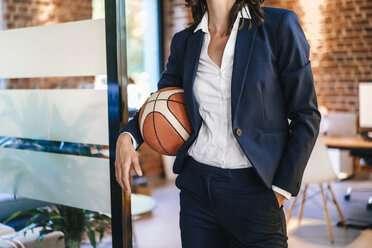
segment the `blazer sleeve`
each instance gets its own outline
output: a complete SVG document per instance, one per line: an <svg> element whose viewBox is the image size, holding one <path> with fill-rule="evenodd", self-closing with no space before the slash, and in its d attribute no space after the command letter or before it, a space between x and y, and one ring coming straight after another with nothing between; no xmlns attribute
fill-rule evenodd
<svg viewBox="0 0 372 248"><path fill-rule="evenodd" d="M180 67L177 54L178 52L176 45L178 37L178 32L172 38L170 46L170 53L167 62L165 71L163 71L157 85L158 90L167 87L175 86L182 87L182 79ZM136 111L133 117L119 132L117 138L118 138L121 133L125 132L129 132L136 141L137 146L135 150L138 150L141 145L144 141L140 131L139 124L139 114L142 108Z"/></svg>
<svg viewBox="0 0 372 248"><path fill-rule="evenodd" d="M304 171L319 133L319 128L321 117L318 107L316 93L314 87L314 82L309 55L310 48L295 12L290 10L283 15L279 27L277 37L277 64L279 76L279 80L284 98L284 101L287 118L291 120L289 125L290 131L283 155L273 180L273 184L289 192L296 197L300 189Z"/></svg>

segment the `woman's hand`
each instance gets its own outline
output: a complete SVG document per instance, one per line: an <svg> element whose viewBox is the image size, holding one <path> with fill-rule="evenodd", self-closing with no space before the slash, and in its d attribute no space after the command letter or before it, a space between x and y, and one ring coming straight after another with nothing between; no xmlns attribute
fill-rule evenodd
<svg viewBox="0 0 372 248"><path fill-rule="evenodd" d="M276 192L275 190L274 192L278 201L280 207L281 207L285 199L286 199L285 196L281 195L281 194Z"/></svg>
<svg viewBox="0 0 372 248"><path fill-rule="evenodd" d="M118 182L123 190L129 195L131 194L130 177L130 172L132 163L137 175L142 176L142 172L139 164L138 153L135 149L131 140L131 136L127 133L122 133L124 134L119 135L116 145L115 173L117 182Z"/></svg>

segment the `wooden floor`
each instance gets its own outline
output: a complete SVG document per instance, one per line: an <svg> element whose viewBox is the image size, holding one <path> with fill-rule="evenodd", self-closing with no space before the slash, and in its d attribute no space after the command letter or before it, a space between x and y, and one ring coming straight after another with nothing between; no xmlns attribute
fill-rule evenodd
<svg viewBox="0 0 372 248"><path fill-rule="evenodd" d="M312 198L304 207L302 222L300 226L297 225L297 217L299 206L295 207L292 217L287 227L289 239L289 248L322 248L326 247L359 248L372 248L372 230L344 229L335 225L339 220L336 209L329 200L328 206L332 223L333 232L335 240L333 244L330 243L326 224L323 213L321 196L320 196L317 185L309 186L307 196ZM180 248L180 236L178 223L179 203L179 191L174 185L174 181L159 180L153 185L152 194L157 202L157 208L150 214L145 215L133 222L133 228L135 240L135 244L134 248ZM368 218L372 221L372 211L368 211L364 208L368 195L372 195L372 192L358 193L353 194L350 202L344 201L343 194L347 186L352 185L355 187L368 187L372 189L372 181L363 182L347 181L331 183L346 219L354 211L359 211L359 216L363 218ZM109 237L97 247L111 247ZM81 247L90 247L88 244Z"/></svg>

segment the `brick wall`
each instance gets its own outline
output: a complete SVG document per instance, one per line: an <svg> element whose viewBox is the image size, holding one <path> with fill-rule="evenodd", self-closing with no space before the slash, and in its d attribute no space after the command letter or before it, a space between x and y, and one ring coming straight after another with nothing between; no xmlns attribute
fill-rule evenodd
<svg viewBox="0 0 372 248"><path fill-rule="evenodd" d="M358 82L372 81L372 76L371 72L372 66L372 0L328 0L296 1L284 0L280 1L266 0L265 4L269 6L293 9L298 15L311 47L311 53L310 58L312 62L315 83L319 104L325 106L332 111L345 111L358 113Z"/></svg>
<svg viewBox="0 0 372 248"><path fill-rule="evenodd" d="M184 0L164 0L164 49L165 57L164 65L166 64L166 60L169 56L170 42L173 34L185 28L190 21L192 20L191 11L184 6L185 2Z"/></svg>
<svg viewBox="0 0 372 248"><path fill-rule="evenodd" d="M45 25L89 19L92 19L92 0L0 0L2 3L2 13L3 29L6 30L10 29ZM94 76L87 76L83 77L65 77L43 78L32 78L10 79L6 80L7 88L12 89L17 88L28 89L39 88L43 89L60 88L75 88L82 84L91 84L94 80Z"/></svg>
<svg viewBox="0 0 372 248"><path fill-rule="evenodd" d="M294 10L298 16L307 38L311 47L310 55L319 105L323 105L331 111L343 112L344 111L358 113L358 82L372 81L372 0L366 0L265 0L264 6L269 6ZM184 28L191 19L191 14L184 6L184 0L168 0L166 5L165 12L166 17L165 24L165 37L168 42L165 42L165 50L169 55L169 40L175 32Z"/></svg>

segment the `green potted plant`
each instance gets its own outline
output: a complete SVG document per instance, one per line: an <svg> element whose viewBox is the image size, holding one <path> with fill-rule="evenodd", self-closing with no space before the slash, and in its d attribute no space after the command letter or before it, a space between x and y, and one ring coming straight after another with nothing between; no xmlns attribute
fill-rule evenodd
<svg viewBox="0 0 372 248"><path fill-rule="evenodd" d="M38 239L41 243L45 235L54 231L60 231L65 235L58 238L58 240L64 239L66 248L76 248L80 247L83 235L86 233L92 246L96 248L96 233L99 233L99 242L101 242L104 234L104 231L111 228L111 219L109 216L93 211L77 208L56 204L55 205L33 209L22 211L18 211L3 222L6 223L22 214L29 216L31 216L25 224L25 228L23 230L24 235L26 235L27 230L31 229L33 233L33 228L41 226L42 227Z"/></svg>

